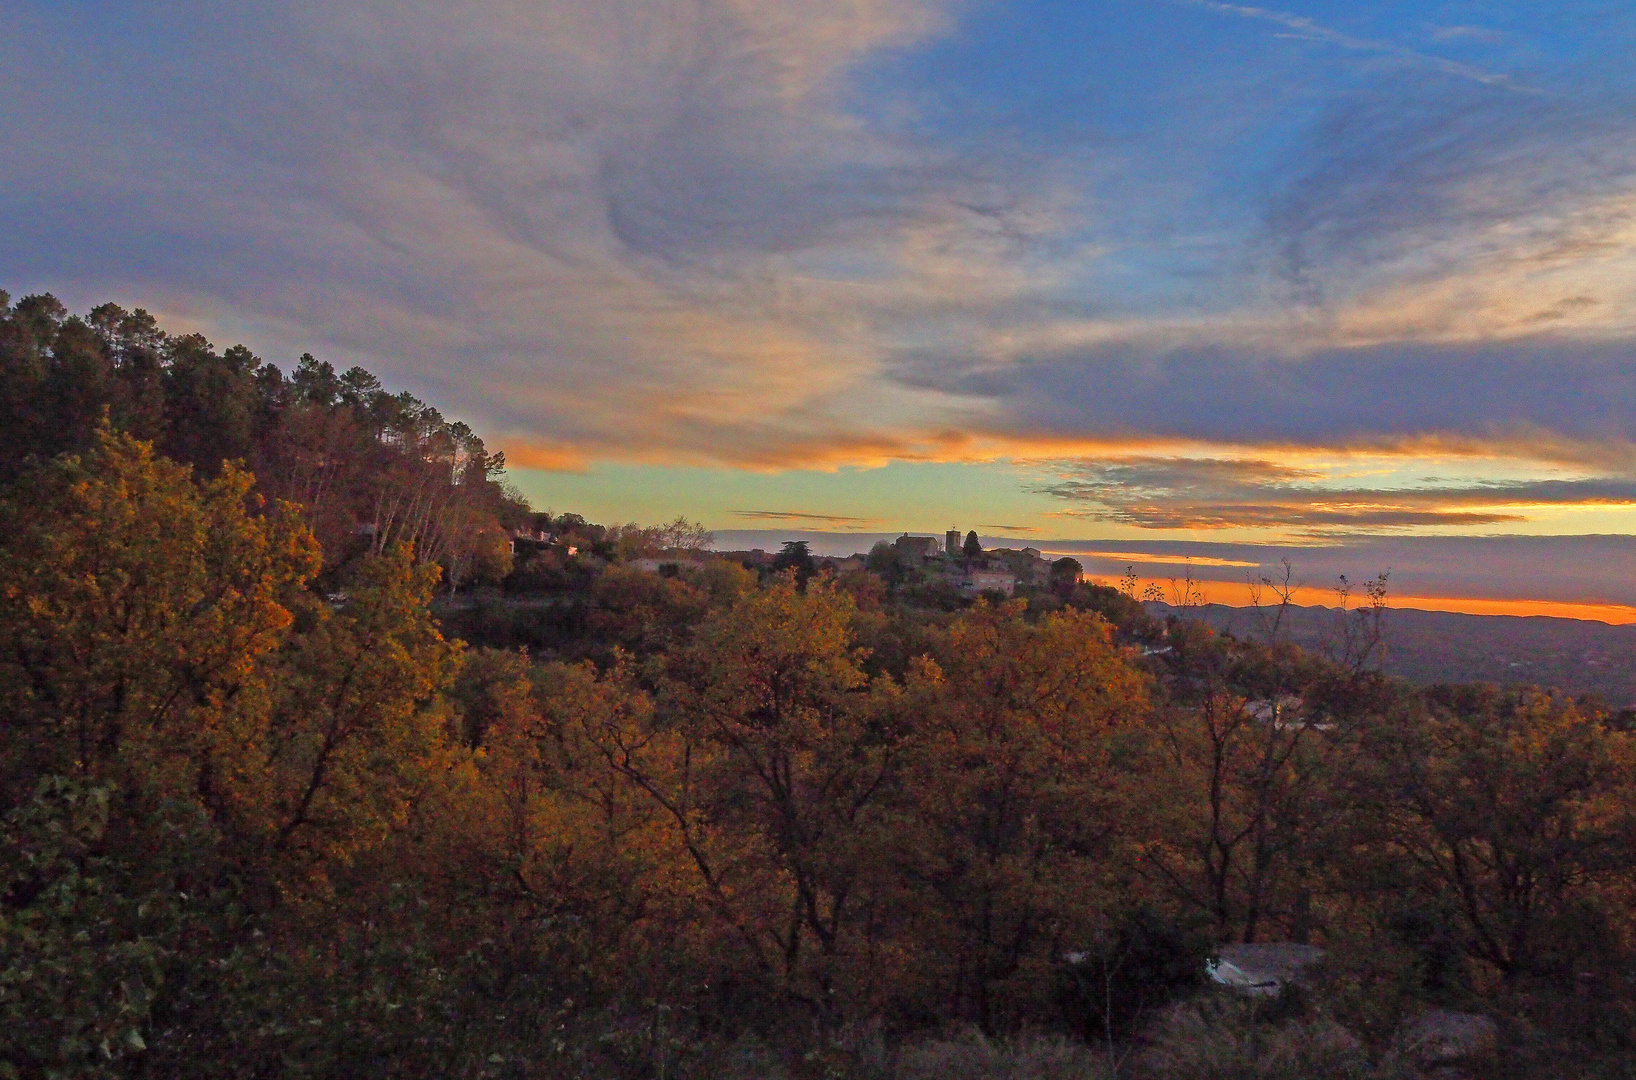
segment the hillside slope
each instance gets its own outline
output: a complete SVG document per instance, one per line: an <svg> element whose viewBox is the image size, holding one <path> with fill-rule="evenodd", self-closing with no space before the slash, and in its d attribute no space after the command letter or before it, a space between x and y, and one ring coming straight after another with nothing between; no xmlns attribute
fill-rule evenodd
<svg viewBox="0 0 1636 1080"><path fill-rule="evenodd" d="M1596 693L1617 706L1636 705L1636 627L1551 617L1475 615L1392 608L1386 617L1386 672L1419 683L1483 681L1501 684L1533 684L1558 688L1574 693ZM1322 607L1292 607L1286 616L1290 638L1304 647L1321 650L1335 637L1339 610ZM1208 605L1196 613L1217 628L1242 636L1258 636L1266 614L1253 609Z"/></svg>

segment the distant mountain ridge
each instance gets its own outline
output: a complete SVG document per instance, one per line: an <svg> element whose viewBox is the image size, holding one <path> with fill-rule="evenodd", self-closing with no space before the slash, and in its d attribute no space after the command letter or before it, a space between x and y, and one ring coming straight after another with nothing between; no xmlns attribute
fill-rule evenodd
<svg viewBox="0 0 1636 1080"><path fill-rule="evenodd" d="M1483 682L1553 687L1576 694L1597 693L1615 707L1636 706L1636 626L1541 616L1477 615L1393 608L1386 615L1386 655L1383 669L1389 674L1418 683ZM1291 607L1285 612L1283 630L1302 648L1321 650L1334 636L1340 611L1332 607ZM1263 623L1274 610L1210 604L1191 612L1219 630L1243 637L1264 636ZM1149 608L1174 612L1168 605L1154 605Z"/></svg>

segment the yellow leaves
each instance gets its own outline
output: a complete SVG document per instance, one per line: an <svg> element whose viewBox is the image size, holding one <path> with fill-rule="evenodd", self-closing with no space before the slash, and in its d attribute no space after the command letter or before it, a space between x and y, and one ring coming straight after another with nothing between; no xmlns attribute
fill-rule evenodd
<svg viewBox="0 0 1636 1080"><path fill-rule="evenodd" d="M598 896L601 933L619 938L625 950L664 940L705 969L775 982L794 994L818 993L820 972L832 969L854 929L846 898L861 892L855 835L888 764L887 748L874 728L877 702L850 636L851 601L817 586L804 594L782 582L738 595L731 608L716 610L694 629L690 643L671 650L664 665L647 671L661 686L657 700L644 692L621 660L600 676L591 666L545 665L535 676L536 715L491 728L483 769L503 789L510 850L534 903L548 907L553 898Z"/></svg>
<svg viewBox="0 0 1636 1080"><path fill-rule="evenodd" d="M57 460L27 476L0 502L0 701L12 717L7 784L48 772L86 772L156 797L199 801L244 857L315 873L328 861L345 861L404 823L415 798L447 774L452 761L440 697L456 652L440 635L426 608L439 572L398 551L365 565L354 603L342 613L314 603L302 588L319 567L318 546L290 506L265 513L248 474L228 464L217 479L197 484L188 469L155 455L149 445L104 431L88 455ZM294 605L306 606L311 628L291 641Z"/></svg>
<svg viewBox="0 0 1636 1080"><path fill-rule="evenodd" d="M1036 622L1025 621L1021 605L1014 602L995 609L981 604L953 623L938 663L927 660L910 672L911 685L936 686L935 724L949 738L974 739L983 744L1033 745L1035 751L1059 756L1062 767L1092 768L1105 751L1107 734L1140 721L1148 711L1145 680L1112 648L1108 625L1093 614L1071 610L1048 614Z"/></svg>
<svg viewBox="0 0 1636 1080"><path fill-rule="evenodd" d="M603 573L592 588L593 607L586 620L593 638L612 642L638 655L647 655L675 645L685 638L689 628L704 616L709 601L702 592L683 581L616 565Z"/></svg>
<svg viewBox="0 0 1636 1080"><path fill-rule="evenodd" d="M1395 717L1367 728L1352 786L1369 798L1372 820L1384 842L1382 855L1408 870L1408 881L1452 904L1470 935L1469 952L1511 977L1542 965L1541 942L1553 919L1572 919L1575 908L1614 883L1628 883L1633 870L1629 841L1636 828L1636 780L1629 734L1611 731L1564 700L1529 690L1501 691L1488 686L1431 690L1431 709Z"/></svg>
<svg viewBox="0 0 1636 1080"><path fill-rule="evenodd" d="M480 767L488 812L473 840L492 870L499 867L522 892L522 901L537 917L572 927L585 962L612 985L630 979L624 963L664 941L673 952L678 938L700 944L699 928L713 924L709 883L703 879L689 843L716 850L717 840L700 814L691 770L701 759L678 734L655 726L652 701L620 666L600 676L593 666L552 663L534 669L532 710L513 712L489 727Z"/></svg>
<svg viewBox="0 0 1636 1080"><path fill-rule="evenodd" d="M910 664L906 678L907 735L902 748L900 787L891 835L892 858L920 887L909 909L924 960L918 977L948 996L945 1007L984 1024L1042 989L1052 941L1071 938L1096 922L1104 892L1104 859L1119 826L1117 801L1111 797L1110 738L1147 714L1146 684L1112 647L1106 625L1094 615L1069 610L1029 622L1020 603L979 604L954 621L931 657Z"/></svg>
<svg viewBox="0 0 1636 1080"><path fill-rule="evenodd" d="M196 484L187 468L156 456L149 445L105 430L85 457L58 459L22 479L0 502L0 696L27 739L37 768L99 772L119 761L139 773L159 768L157 759L198 754L235 700L254 696L258 660L279 644L292 622L286 603L317 569L317 548L307 530L283 508L273 515L257 515L248 475L231 467L209 484Z"/></svg>
<svg viewBox="0 0 1636 1080"><path fill-rule="evenodd" d="M688 571L686 577L690 584L702 589L708 594L713 604L727 606L757 588L757 577L754 572L726 558L709 558L697 567Z"/></svg>
<svg viewBox="0 0 1636 1080"><path fill-rule="evenodd" d="M817 736L847 708L846 697L866 687L861 654L851 646L851 621L856 611L850 597L817 584L802 594L788 579L778 579L767 587L746 595L728 609L715 611L698 629L694 643L675 657L670 691L677 708L707 729L729 737L755 732L789 744Z"/></svg>
<svg viewBox="0 0 1636 1080"><path fill-rule="evenodd" d="M456 754L439 697L453 676L456 649L440 635L427 606L439 573L435 566L415 566L409 551L399 548L364 564L350 604L341 611L322 614L318 622L279 663L268 722L256 746L240 749L262 755L264 786L240 804L246 816L259 810L262 834L277 856L316 874L326 861L344 862L403 825L416 799L448 773Z"/></svg>
<svg viewBox="0 0 1636 1080"><path fill-rule="evenodd" d="M533 710L530 662L525 652L483 648L463 650L449 696L461 719L460 737L470 748L479 749L489 740L490 732L510 730L522 724Z"/></svg>

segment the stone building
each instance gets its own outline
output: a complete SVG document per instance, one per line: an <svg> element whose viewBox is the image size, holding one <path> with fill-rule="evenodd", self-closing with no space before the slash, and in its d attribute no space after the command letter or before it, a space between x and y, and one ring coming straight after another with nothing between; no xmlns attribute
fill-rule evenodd
<svg viewBox="0 0 1636 1080"><path fill-rule="evenodd" d="M937 538L929 536L912 536L905 533L894 542L894 547L899 553L907 556L921 558L936 557L943 553L939 550Z"/></svg>

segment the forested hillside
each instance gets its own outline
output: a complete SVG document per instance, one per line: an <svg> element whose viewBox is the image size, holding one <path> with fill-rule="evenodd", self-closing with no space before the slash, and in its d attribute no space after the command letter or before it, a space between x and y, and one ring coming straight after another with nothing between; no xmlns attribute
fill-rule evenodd
<svg viewBox="0 0 1636 1080"><path fill-rule="evenodd" d="M1476 682L1554 687L1574 694L1595 694L1620 709L1636 707L1636 627L1543 616L1504 616L1394 609L1389 615L1381 666L1385 673L1417 683ZM1285 614L1287 634L1303 648L1320 652L1335 636L1338 609L1321 607L1291 607ZM1222 631L1252 636L1262 621L1252 609L1205 605L1195 615Z"/></svg>
<svg viewBox="0 0 1636 1080"><path fill-rule="evenodd" d="M340 581L343 569L362 555L380 555L399 542L413 548L416 562L439 564L450 589L472 579L496 579L507 571L510 530L524 523L527 507L503 486L504 455L488 453L483 442L465 423L453 422L407 393L388 394L375 376L357 366L338 374L331 365L304 354L288 375L238 345L219 352L199 335L168 336L148 313L105 304L74 318L50 295L24 297L12 308L0 291L0 478L16 478L32 462L90 449L101 425L152 443L158 453L211 478L221 473L224 461L237 461L254 476L257 491L269 500L295 503L323 548L325 580Z"/></svg>
<svg viewBox="0 0 1636 1080"><path fill-rule="evenodd" d="M24 1077L1286 1077L1427 1075L1627 1076L1636 1063L1636 745L1616 714L1559 692L1466 685L1415 687L1383 674L1373 611L1349 617L1328 654L1303 650L1282 631L1228 635L1060 573L1010 599L963 597L901 559L836 572L794 545L765 567L709 554L696 526L606 526L526 507L472 431L367 376L303 358L290 377L244 351L162 334L148 317L106 306L76 319L46 296L0 310L4 394L0 572L0 1075ZM1325 960L1273 997L1212 990L1205 963L1227 944L1312 943ZM1495 1038L1448 1050L1416 1034L1436 1009L1493 1018Z"/></svg>

